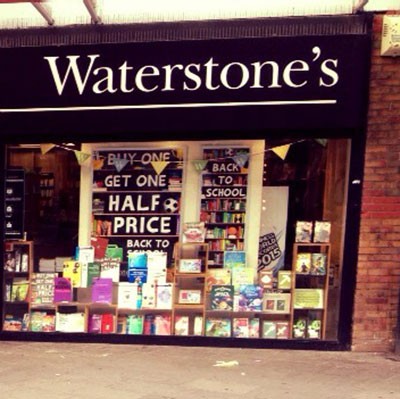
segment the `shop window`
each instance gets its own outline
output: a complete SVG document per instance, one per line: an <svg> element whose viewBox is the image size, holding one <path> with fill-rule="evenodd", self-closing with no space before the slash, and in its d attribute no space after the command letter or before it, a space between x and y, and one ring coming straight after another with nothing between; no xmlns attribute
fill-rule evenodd
<svg viewBox="0 0 400 399"><path fill-rule="evenodd" d="M229 337L269 339L335 339L337 334L340 282L345 221L348 154L349 142L345 140L247 140L223 142L88 143L72 148L56 144L48 151L27 145L8 147L7 152L7 171L23 171L24 191L23 227L20 236L6 236L5 298L3 328L7 330L103 333Z"/></svg>

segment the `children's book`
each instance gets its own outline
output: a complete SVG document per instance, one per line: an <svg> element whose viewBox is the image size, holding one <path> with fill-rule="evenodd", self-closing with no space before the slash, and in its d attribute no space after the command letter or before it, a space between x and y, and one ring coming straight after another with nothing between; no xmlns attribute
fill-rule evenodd
<svg viewBox="0 0 400 399"><path fill-rule="evenodd" d="M185 243L202 243L205 241L205 237L206 231L204 222L188 222L184 223L182 231L182 242Z"/></svg>
<svg viewBox="0 0 400 399"><path fill-rule="evenodd" d="M197 336L201 336L204 334L203 329L203 317L201 316L195 316L194 319L193 335Z"/></svg>
<svg viewBox="0 0 400 399"><path fill-rule="evenodd" d="M298 243L309 243L312 241L313 223L314 222L306 221L297 221L296 223L295 238L295 242Z"/></svg>
<svg viewBox="0 0 400 399"><path fill-rule="evenodd" d="M104 334L108 334L113 332L114 330L114 315L110 313L106 313L101 315L101 333Z"/></svg>
<svg viewBox="0 0 400 399"><path fill-rule="evenodd" d="M310 274L315 275L326 275L327 265L327 257L325 253L312 253L311 256L311 263Z"/></svg>
<svg viewBox="0 0 400 399"><path fill-rule="evenodd" d="M262 310L263 296L263 288L259 285L252 284L250 285L244 285L240 286L239 293L238 304L238 311L258 311Z"/></svg>
<svg viewBox="0 0 400 399"><path fill-rule="evenodd" d="M143 333L144 318L143 315L129 315L127 318L127 334L139 335Z"/></svg>
<svg viewBox="0 0 400 399"><path fill-rule="evenodd" d="M263 302L263 310L265 313L276 314L286 314L290 313L290 307L291 293L284 293L272 292L270 293L264 293Z"/></svg>
<svg viewBox="0 0 400 399"><path fill-rule="evenodd" d="M86 279L87 283L87 287L91 287L93 282L93 279L97 277L100 277L101 262L97 261L93 261L95 262L89 262L87 266L87 277Z"/></svg>
<svg viewBox="0 0 400 399"><path fill-rule="evenodd" d="M169 315L155 315L154 322L154 330L155 335L171 335L171 316Z"/></svg>
<svg viewBox="0 0 400 399"><path fill-rule="evenodd" d="M331 227L331 223L327 221L316 221L314 225L314 232L313 241L316 243L329 243L330 241Z"/></svg>
<svg viewBox="0 0 400 399"><path fill-rule="evenodd" d="M101 262L100 277L105 278L111 278L113 282L117 283L120 279L120 261L117 259L106 259Z"/></svg>
<svg viewBox="0 0 400 399"><path fill-rule="evenodd" d="M180 315L175 316L174 334L177 335L181 336L185 336L189 335L189 318L188 316Z"/></svg>
<svg viewBox="0 0 400 399"><path fill-rule="evenodd" d="M72 299L73 293L71 280L69 278L61 277L55 277L54 280L54 301L55 303L62 302L68 302L72 301Z"/></svg>
<svg viewBox="0 0 400 399"><path fill-rule="evenodd" d="M58 312L56 314L56 331L63 332L85 332L85 312L66 313L62 313Z"/></svg>
<svg viewBox="0 0 400 399"><path fill-rule="evenodd" d="M26 301L30 298L28 298L29 290L29 281L28 281L24 279L19 279L17 278L13 280L11 290L11 301L14 302Z"/></svg>
<svg viewBox="0 0 400 399"><path fill-rule="evenodd" d="M214 269L208 269L208 271L206 277L206 283L207 291L211 290L212 285L224 285L231 284L231 270L229 269L218 268Z"/></svg>
<svg viewBox="0 0 400 399"><path fill-rule="evenodd" d="M285 321L277 321L276 324L276 338L279 339L289 339L290 331L289 322Z"/></svg>
<svg viewBox="0 0 400 399"><path fill-rule="evenodd" d="M321 320L319 319L309 319L307 322L307 338L314 339L320 339L321 337Z"/></svg>
<svg viewBox="0 0 400 399"><path fill-rule="evenodd" d="M249 338L249 319L247 318L233 318L233 330L232 328L233 337L240 338Z"/></svg>
<svg viewBox="0 0 400 399"><path fill-rule="evenodd" d="M298 339L302 339L306 338L307 326L307 322L306 318L302 317L299 317L294 319L293 324L293 338Z"/></svg>
<svg viewBox="0 0 400 399"><path fill-rule="evenodd" d="M136 309L138 300L138 283L120 282L118 285L118 308L127 309Z"/></svg>
<svg viewBox="0 0 400 399"><path fill-rule="evenodd" d="M101 333L102 323L102 315L100 314L92 314L89 316L88 331L90 333Z"/></svg>
<svg viewBox="0 0 400 399"><path fill-rule="evenodd" d="M259 273L259 277L258 282L263 288L264 290L268 290L273 289L273 285L274 281L273 272L271 271L267 271L261 270Z"/></svg>
<svg viewBox="0 0 400 399"><path fill-rule="evenodd" d="M81 285L81 263L75 260L68 260L70 261L65 261L63 265L63 277L68 278L70 279L73 288L82 286Z"/></svg>
<svg viewBox="0 0 400 399"><path fill-rule="evenodd" d="M292 281L292 271L290 270L279 270L278 273L278 277L277 288L280 290L287 290L291 289Z"/></svg>
<svg viewBox="0 0 400 399"><path fill-rule="evenodd" d="M246 252L244 251L225 251L224 254L224 268L232 269L237 268L242 268L246 267Z"/></svg>
<svg viewBox="0 0 400 399"><path fill-rule="evenodd" d="M88 287L88 282L87 278L88 274L88 263L94 261L94 247L90 246L78 246L77 248L76 246L75 259L76 261L80 262L81 266L81 282L80 286L83 287Z"/></svg>
<svg viewBox="0 0 400 399"><path fill-rule="evenodd" d="M166 284L167 268L167 252L152 252L147 254L147 279L146 281L151 283L158 284Z"/></svg>
<svg viewBox="0 0 400 399"><path fill-rule="evenodd" d="M93 279L92 288L92 302L99 303L112 303L112 295L113 283L111 278L103 278L99 277Z"/></svg>
<svg viewBox="0 0 400 399"><path fill-rule="evenodd" d="M210 305L212 310L220 310L229 311L233 310L233 301L234 289L232 285L214 285L211 287L210 300Z"/></svg>
<svg viewBox="0 0 400 399"><path fill-rule="evenodd" d="M241 285L250 285L255 283L255 269L248 267L234 267L232 270L232 284L234 287L235 292L238 292Z"/></svg>
<svg viewBox="0 0 400 399"><path fill-rule="evenodd" d="M299 274L309 274L311 269L311 253L299 253L297 254L296 263L296 273Z"/></svg>
<svg viewBox="0 0 400 399"><path fill-rule="evenodd" d="M217 337L230 337L231 335L231 319L227 318L207 318L206 321L206 336Z"/></svg>
<svg viewBox="0 0 400 399"><path fill-rule="evenodd" d="M152 309L155 308L156 304L156 288L155 284L148 283L144 283L143 285L142 283L142 308Z"/></svg>
<svg viewBox="0 0 400 399"><path fill-rule="evenodd" d="M259 318L252 318L250 319L249 320L249 338L259 338L260 336L260 322Z"/></svg>
<svg viewBox="0 0 400 399"><path fill-rule="evenodd" d="M262 330L262 334L263 338L275 339L277 336L276 337L277 330L277 326L275 321L264 320L263 323Z"/></svg>
<svg viewBox="0 0 400 399"><path fill-rule="evenodd" d="M157 284L156 287L156 302L155 307L158 309L172 309L173 288L172 284L168 283L170 284Z"/></svg>

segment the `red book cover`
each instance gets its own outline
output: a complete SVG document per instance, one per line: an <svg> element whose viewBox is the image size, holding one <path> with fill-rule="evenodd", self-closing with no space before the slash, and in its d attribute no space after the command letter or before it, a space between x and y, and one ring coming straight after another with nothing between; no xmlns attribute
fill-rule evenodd
<svg viewBox="0 0 400 399"><path fill-rule="evenodd" d="M112 333L114 329L113 330L113 325L114 319L113 314L103 314L101 320L101 333Z"/></svg>

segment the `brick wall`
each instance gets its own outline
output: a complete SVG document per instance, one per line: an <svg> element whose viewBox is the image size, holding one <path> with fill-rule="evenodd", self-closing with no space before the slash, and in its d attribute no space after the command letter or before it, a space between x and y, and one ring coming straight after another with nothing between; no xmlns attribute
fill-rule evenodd
<svg viewBox="0 0 400 399"><path fill-rule="evenodd" d="M362 205L361 228L359 245L358 268L353 325L353 351L390 351L394 349L400 281L400 57L380 57L380 45L383 15L376 15L374 22L373 43L370 88L370 98Z"/></svg>

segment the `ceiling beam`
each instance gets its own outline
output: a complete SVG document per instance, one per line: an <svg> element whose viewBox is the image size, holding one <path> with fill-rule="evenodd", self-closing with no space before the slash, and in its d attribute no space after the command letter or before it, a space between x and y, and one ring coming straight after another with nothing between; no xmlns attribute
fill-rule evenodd
<svg viewBox="0 0 400 399"><path fill-rule="evenodd" d="M54 25L55 21L52 17L50 10L45 4L42 4L42 2L31 2L31 3L33 6L42 16L50 26Z"/></svg>
<svg viewBox="0 0 400 399"><path fill-rule="evenodd" d="M98 14L96 9L97 7L96 0L83 0L83 2L87 9L91 17L92 21L92 23L96 24L101 23L101 19Z"/></svg>

